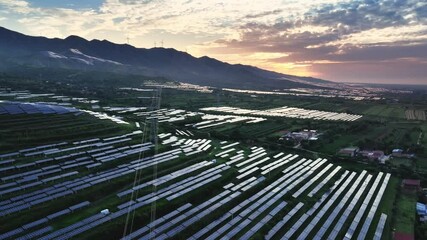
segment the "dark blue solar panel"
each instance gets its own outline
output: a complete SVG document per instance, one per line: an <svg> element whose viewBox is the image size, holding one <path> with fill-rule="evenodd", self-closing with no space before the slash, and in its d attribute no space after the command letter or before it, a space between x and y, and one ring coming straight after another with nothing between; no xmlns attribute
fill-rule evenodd
<svg viewBox="0 0 427 240"><path fill-rule="evenodd" d="M49 105L37 104L35 106L40 112L44 114L48 114L55 113L55 111L54 111L49 107L47 106Z"/></svg>
<svg viewBox="0 0 427 240"><path fill-rule="evenodd" d="M40 113L45 114L62 114L78 112L80 111L78 109L60 106L43 104L41 103L30 103L10 102L0 102L0 114L36 114Z"/></svg>
<svg viewBox="0 0 427 240"><path fill-rule="evenodd" d="M11 114L21 114L25 112L21 109L21 107L20 109L18 105L14 104L9 104L11 105L3 105L3 106L8 113Z"/></svg>
<svg viewBox="0 0 427 240"><path fill-rule="evenodd" d="M59 106L49 105L50 108L58 114L70 113L68 112L71 112L67 109L63 107Z"/></svg>
<svg viewBox="0 0 427 240"><path fill-rule="evenodd" d="M0 114L4 114L8 113L1 105L0 108Z"/></svg>
<svg viewBox="0 0 427 240"><path fill-rule="evenodd" d="M20 104L20 107L25 113L30 114L39 113L39 110L36 108L31 104Z"/></svg>

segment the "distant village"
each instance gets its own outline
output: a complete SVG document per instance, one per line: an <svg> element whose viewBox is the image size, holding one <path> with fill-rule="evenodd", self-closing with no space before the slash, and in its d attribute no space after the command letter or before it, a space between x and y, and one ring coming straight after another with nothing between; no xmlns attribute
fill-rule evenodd
<svg viewBox="0 0 427 240"><path fill-rule="evenodd" d="M316 131L318 130L313 130L303 129L305 130L290 132L292 131L284 131L283 134L279 140L292 141L298 143L299 143L304 140L313 141L319 140L318 139L321 134Z"/></svg>
<svg viewBox="0 0 427 240"><path fill-rule="evenodd" d="M381 164L384 164L391 159L406 159L410 160L416 158L416 154L398 148L394 149L387 155L383 150L376 150L362 149L355 146L350 147L342 148L335 154L339 157L351 158L358 159L362 159L377 162ZM278 139L281 141L285 141L293 144L295 148L299 148L302 141L318 141L322 133L317 132L319 130L308 129L304 129L299 131L283 131L281 137Z"/></svg>
<svg viewBox="0 0 427 240"><path fill-rule="evenodd" d="M415 154L406 152L404 150L400 149L393 149L391 153L392 154L387 155L381 150L362 150L358 147L348 147L346 148L340 149L337 154L338 156L343 157L347 157L354 158L361 157L368 160L375 161L380 162L378 163L384 164L391 158L402 158L411 159L415 158Z"/></svg>

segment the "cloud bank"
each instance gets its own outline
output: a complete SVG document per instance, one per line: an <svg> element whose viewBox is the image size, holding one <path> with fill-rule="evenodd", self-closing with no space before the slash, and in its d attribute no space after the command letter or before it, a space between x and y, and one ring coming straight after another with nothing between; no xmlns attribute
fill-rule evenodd
<svg viewBox="0 0 427 240"><path fill-rule="evenodd" d="M106 0L95 7L78 6L78 1L70 7L58 6L38 6L37 1L23 0L0 0L0 25L32 35L43 35L51 37L65 37L69 35L79 35L86 38L106 39L123 44L129 37L131 44L141 47L150 47L163 40L166 47L174 47L180 50L186 50L198 56L207 55L233 63L245 63L285 73L315 76L338 81L404 83L427 83L427 2L411 0L369 0L347 1L326 0L312 1L280 1L272 0L267 3L259 1L176 0Z"/></svg>

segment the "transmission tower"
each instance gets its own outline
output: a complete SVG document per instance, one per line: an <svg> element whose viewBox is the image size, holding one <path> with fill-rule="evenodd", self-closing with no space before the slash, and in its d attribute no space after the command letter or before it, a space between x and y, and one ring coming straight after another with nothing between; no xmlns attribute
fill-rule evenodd
<svg viewBox="0 0 427 240"><path fill-rule="evenodd" d="M150 98L152 103L146 109L152 113L152 118L146 118L143 124L144 128L141 143L148 141L146 140L151 141L154 146L154 155L158 153L158 118L156 115L160 109L161 99L161 90L163 90L159 87L156 89L152 89L152 95ZM132 232L135 216L135 211L129 204L123 235L125 237L129 228L129 232ZM151 205L151 222L155 221L156 217L156 201L153 201ZM133 184L133 188L140 181L142 176L140 171L136 171ZM153 180L155 181L157 178L157 167L158 163L156 159L153 166ZM133 191L129 200L133 200L138 198L138 193ZM156 194L157 188L154 183L152 191L153 195ZM140 151L139 155L139 159L143 159L144 155L144 151ZM155 230L155 226L150 226L150 233Z"/></svg>
<svg viewBox="0 0 427 240"><path fill-rule="evenodd" d="M151 118L151 121L150 126L151 124L150 133L150 139L154 146L154 154L158 154L158 117L156 116ZM159 108L160 110L161 98L161 87L159 87L153 92L152 111L156 113L157 115ZM157 205L156 200L154 200L151 205L151 222L154 222L156 219L156 209ZM158 163L156 159L153 168L153 181L156 181L157 177L157 167ZM157 191L157 185L153 183L153 187L152 191L155 195ZM155 229L155 227L153 223L150 227L150 233L152 233Z"/></svg>

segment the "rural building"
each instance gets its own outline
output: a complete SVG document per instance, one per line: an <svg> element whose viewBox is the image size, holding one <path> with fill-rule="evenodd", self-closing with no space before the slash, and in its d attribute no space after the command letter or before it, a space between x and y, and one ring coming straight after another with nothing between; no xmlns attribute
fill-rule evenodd
<svg viewBox="0 0 427 240"><path fill-rule="evenodd" d="M395 149L393 150L392 151L392 156L394 157L409 158L414 158L415 156L414 154L404 153L404 150L400 149Z"/></svg>
<svg viewBox="0 0 427 240"><path fill-rule="evenodd" d="M419 190L421 187L420 180L412 179L404 179L402 182L402 187L407 190Z"/></svg>
<svg viewBox="0 0 427 240"><path fill-rule="evenodd" d="M394 239L397 240L414 240L414 235L412 234L397 232L394 235Z"/></svg>
<svg viewBox="0 0 427 240"><path fill-rule="evenodd" d="M370 160L379 160L385 156L384 152L379 150L374 150L376 151L361 151L360 154L364 157L368 158Z"/></svg>
<svg viewBox="0 0 427 240"><path fill-rule="evenodd" d="M420 219L423 223L426 219L427 213L427 206L423 203L417 202L416 209L417 207L417 213L420 218Z"/></svg>
<svg viewBox="0 0 427 240"><path fill-rule="evenodd" d="M390 159L390 156L389 155L385 155L383 156L378 159L379 163L384 164L386 164L384 163Z"/></svg>
<svg viewBox="0 0 427 240"><path fill-rule="evenodd" d="M402 153L403 155L403 150L401 149L393 149L392 152L392 156L396 156L397 157L401 155Z"/></svg>
<svg viewBox="0 0 427 240"><path fill-rule="evenodd" d="M294 140L298 141L305 140L313 140L311 141L318 140L318 139L319 134L317 132L317 130L310 130L304 129L304 130L296 132L288 132L286 133L281 137L287 140Z"/></svg>
<svg viewBox="0 0 427 240"><path fill-rule="evenodd" d="M340 156L342 156L353 157L357 155L359 151L359 148L357 147L347 147L349 148L344 148L339 151L338 154Z"/></svg>

